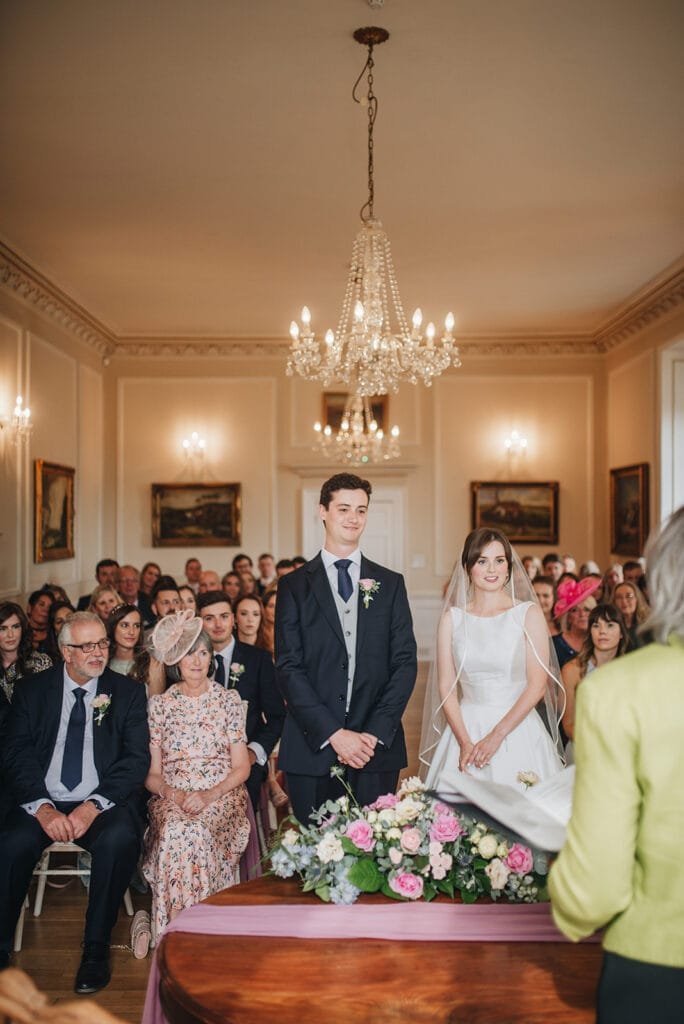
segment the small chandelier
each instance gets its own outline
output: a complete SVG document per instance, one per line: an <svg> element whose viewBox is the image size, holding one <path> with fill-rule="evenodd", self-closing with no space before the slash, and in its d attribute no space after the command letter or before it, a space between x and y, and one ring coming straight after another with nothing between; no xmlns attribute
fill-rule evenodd
<svg viewBox="0 0 684 1024"><path fill-rule="evenodd" d="M4 428L8 427L11 432L12 443L16 446L27 442L32 432L31 413L30 409L23 406L23 400L21 396L17 396L14 409L11 416L0 417L0 427Z"/></svg>
<svg viewBox="0 0 684 1024"><path fill-rule="evenodd" d="M336 434L328 423L323 427L319 421L314 424L314 430L318 436L313 450L341 464L361 465L369 463L379 463L397 458L400 454L398 439L400 431L398 426L393 426L387 435L378 425L372 413L368 397L356 394L348 396L340 426Z"/></svg>
<svg viewBox="0 0 684 1024"><path fill-rule="evenodd" d="M388 238L374 212L374 131L378 102L373 90L374 47L386 41L390 35L384 28L368 27L355 30L354 39L368 48L368 58L352 90L353 100L368 109L368 198L360 212L362 226L354 242L348 280L336 333L328 329L321 345L311 327L311 312L305 305L301 313L301 325L293 320L290 326L291 344L286 373L292 376L295 371L307 380L319 382L325 387L335 384L353 385L360 397L369 397L397 391L401 382L428 385L450 365L460 366L459 354L453 338L454 316L450 311L445 318L443 334L438 338L434 323L429 322L422 333L423 314L416 308L409 328L401 301ZM365 74L367 85L367 94L359 99L356 88Z"/></svg>
<svg viewBox="0 0 684 1024"><path fill-rule="evenodd" d="M181 445L187 462L193 460L201 462L204 458L206 449L206 440L197 433L199 432L193 431L190 438L184 438Z"/></svg>

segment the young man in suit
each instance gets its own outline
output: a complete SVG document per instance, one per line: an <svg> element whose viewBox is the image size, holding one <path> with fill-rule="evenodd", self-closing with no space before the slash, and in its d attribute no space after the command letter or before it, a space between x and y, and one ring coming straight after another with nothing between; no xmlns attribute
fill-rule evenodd
<svg viewBox="0 0 684 1024"><path fill-rule="evenodd" d="M0 832L3 869L0 873L0 967L8 964L16 923L37 861L44 849L54 841L74 841L91 853L92 862L82 957L75 981L75 991L80 994L92 993L106 986L110 980L109 953L110 934L138 859L145 822L143 785L151 762L144 686L107 669L108 643L104 626L96 615L86 612L72 615L63 627L58 640L64 662L16 685L5 741L5 776L12 790L13 805Z"/></svg>
<svg viewBox="0 0 684 1024"><path fill-rule="evenodd" d="M96 568L96 578L98 586L107 585L117 589L119 581L119 565L116 560L109 558L105 558L98 562ZM91 593L79 597L77 605L77 611L87 610L90 607Z"/></svg>
<svg viewBox="0 0 684 1024"><path fill-rule="evenodd" d="M302 823L327 799L342 795L341 783L329 775L332 765L345 765L348 782L361 805L372 802L382 793L395 791L400 769L408 764L401 719L415 683L417 663L411 616L403 576L364 558L358 546L366 524L371 488L369 482L349 473L340 473L328 480L321 489L319 512L325 531L324 548L314 559L279 581L276 615L276 677L287 704L287 715L280 747L279 766L285 770L294 813Z"/></svg>
<svg viewBox="0 0 684 1024"><path fill-rule="evenodd" d="M224 592L215 590L199 595L198 608L206 631L211 640L216 660L214 680L229 688L235 687L241 698L248 703L246 725L247 743L251 766L250 775L245 784L255 809L258 805L261 787L267 776L269 756L281 734L285 715L283 700L276 686L273 662L268 652L257 647L242 643L233 636L234 618L231 604Z"/></svg>

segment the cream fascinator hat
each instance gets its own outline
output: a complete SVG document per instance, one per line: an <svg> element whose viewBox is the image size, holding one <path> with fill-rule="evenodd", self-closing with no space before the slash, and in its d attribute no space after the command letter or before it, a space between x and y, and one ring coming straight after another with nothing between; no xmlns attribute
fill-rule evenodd
<svg viewBox="0 0 684 1024"><path fill-rule="evenodd" d="M153 629L150 646L150 654L159 661L168 666L177 664L188 652L192 647L197 639L203 627L203 620L195 615L190 608L167 615L160 620Z"/></svg>

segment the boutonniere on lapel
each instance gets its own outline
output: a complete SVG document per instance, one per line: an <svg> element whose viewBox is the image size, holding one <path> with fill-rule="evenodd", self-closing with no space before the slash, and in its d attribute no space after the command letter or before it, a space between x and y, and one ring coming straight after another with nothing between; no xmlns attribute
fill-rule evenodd
<svg viewBox="0 0 684 1024"><path fill-rule="evenodd" d="M241 676L245 671L245 667L242 663L234 662L230 665L229 683L234 687L237 685Z"/></svg>
<svg viewBox="0 0 684 1024"><path fill-rule="evenodd" d="M111 706L111 695L102 692L93 699L92 706L95 722L98 726L101 725Z"/></svg>
<svg viewBox="0 0 684 1024"><path fill-rule="evenodd" d="M368 609L370 603L373 599L373 595L379 591L381 583L374 579L367 578L359 580L359 588L361 592L363 602L366 609Z"/></svg>

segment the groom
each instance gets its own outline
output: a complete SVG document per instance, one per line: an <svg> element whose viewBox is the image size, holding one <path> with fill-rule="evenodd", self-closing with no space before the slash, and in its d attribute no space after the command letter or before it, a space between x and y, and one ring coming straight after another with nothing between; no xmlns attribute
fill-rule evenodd
<svg viewBox="0 0 684 1024"><path fill-rule="evenodd" d="M343 765L352 790L361 805L372 802L382 793L395 791L400 769L408 764L401 718L415 683L417 669L415 640L403 576L363 558L358 545L366 523L371 490L371 483L349 473L338 473L323 484L318 511L326 532L322 552L296 572L283 576L279 582L275 624L276 678L288 707L280 748L279 765L285 771L294 813L300 822L306 823L312 810L342 793L340 781L330 776L331 765Z"/></svg>

